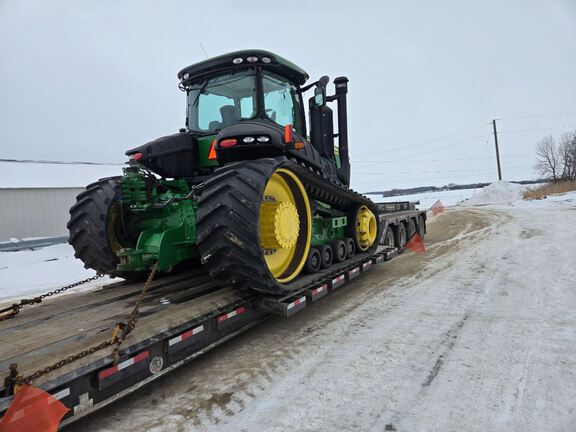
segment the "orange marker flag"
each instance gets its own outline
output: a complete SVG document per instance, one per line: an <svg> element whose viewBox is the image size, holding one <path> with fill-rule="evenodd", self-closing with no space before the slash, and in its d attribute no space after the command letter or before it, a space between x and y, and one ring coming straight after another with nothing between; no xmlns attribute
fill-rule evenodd
<svg viewBox="0 0 576 432"><path fill-rule="evenodd" d="M411 250L416 253L424 253L426 250L423 239L422 238L418 233L415 233L405 245L405 248L407 248Z"/></svg>
<svg viewBox="0 0 576 432"><path fill-rule="evenodd" d="M0 420L0 432L56 432L62 417L70 410L50 394L38 388L28 385L23 385L4 415Z"/></svg>
<svg viewBox="0 0 576 432"><path fill-rule="evenodd" d="M434 204L429 210L430 211L431 211L436 215L443 212L445 208L440 200L437 200Z"/></svg>

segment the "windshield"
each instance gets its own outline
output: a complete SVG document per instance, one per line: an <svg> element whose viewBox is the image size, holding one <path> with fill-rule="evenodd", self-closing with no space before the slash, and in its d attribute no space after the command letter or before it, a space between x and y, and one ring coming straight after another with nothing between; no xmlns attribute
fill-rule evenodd
<svg viewBox="0 0 576 432"><path fill-rule="evenodd" d="M205 134L215 132L226 126L233 124L242 119L248 119L254 117L256 113L256 88L253 70L241 70L220 75L195 84L190 87L188 93L188 128L192 131Z"/></svg>
<svg viewBox="0 0 576 432"><path fill-rule="evenodd" d="M301 134L300 115L300 105L296 87L287 80L276 74L265 71L262 78L264 94L264 101L265 115L273 121L282 126L290 124Z"/></svg>

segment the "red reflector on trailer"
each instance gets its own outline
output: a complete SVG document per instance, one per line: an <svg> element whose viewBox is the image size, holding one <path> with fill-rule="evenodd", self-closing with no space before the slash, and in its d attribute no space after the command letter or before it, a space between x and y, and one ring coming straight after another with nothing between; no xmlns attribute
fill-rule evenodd
<svg viewBox="0 0 576 432"><path fill-rule="evenodd" d="M225 139L221 141L220 142L220 147L231 147L237 144L237 140L235 139Z"/></svg>
<svg viewBox="0 0 576 432"><path fill-rule="evenodd" d="M135 153L131 155L130 154L130 159L135 160L140 160L143 156L143 154L139 152L140 153Z"/></svg>
<svg viewBox="0 0 576 432"><path fill-rule="evenodd" d="M102 370L98 375L99 379L105 379L122 370L135 364L148 358L149 356L149 351L145 351L127 360L109 368Z"/></svg>
<svg viewBox="0 0 576 432"><path fill-rule="evenodd" d="M217 322L222 322L226 320L236 316L244 312L245 310L244 306L239 308L226 314L219 316L217 320L219 321Z"/></svg>
<svg viewBox="0 0 576 432"><path fill-rule="evenodd" d="M215 149L216 140L213 140L209 151L208 158L210 160L216 160L217 158L216 152Z"/></svg>
<svg viewBox="0 0 576 432"><path fill-rule="evenodd" d="M292 134L293 130L293 126L290 124L286 125L285 124L284 130L285 128L284 141L285 143L289 143L292 142L293 138Z"/></svg>

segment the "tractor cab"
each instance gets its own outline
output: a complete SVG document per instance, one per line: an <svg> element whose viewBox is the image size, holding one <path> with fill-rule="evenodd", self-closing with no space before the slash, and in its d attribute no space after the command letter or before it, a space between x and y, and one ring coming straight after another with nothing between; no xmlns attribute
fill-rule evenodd
<svg viewBox="0 0 576 432"><path fill-rule="evenodd" d="M260 50L244 50L223 55L186 67L178 73L180 88L187 94L186 127L180 133L157 140L127 152L131 156L141 154L139 162L164 177L191 178L210 173L216 167L238 161L283 156L300 160L335 182L349 185L349 169L346 126L346 78L335 79L337 93L333 96L326 96L327 77L303 87L308 78L308 73L289 61L272 53ZM333 135L333 114L326 102L338 100L338 119L339 135ZM303 93L315 86L314 95L308 100L310 132L307 129ZM334 151L334 136L339 138L339 152Z"/></svg>

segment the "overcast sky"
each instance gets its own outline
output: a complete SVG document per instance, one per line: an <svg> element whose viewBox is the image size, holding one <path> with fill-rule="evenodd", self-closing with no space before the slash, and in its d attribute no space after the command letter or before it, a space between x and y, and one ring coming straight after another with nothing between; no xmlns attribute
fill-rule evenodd
<svg viewBox="0 0 576 432"><path fill-rule="evenodd" d="M269 49L299 64L314 80L325 74L333 78L344 74L349 77L349 138L351 149L353 186L360 191L495 180L496 168L490 121L497 117L504 178L512 180L534 178L534 148L538 139L548 134L558 136L576 126L576 0L462 1L302 1L276 2L247 0L234 2L156 1L0 0L0 158L74 160L123 162L125 150L177 130L184 124L184 95L177 88L176 71L205 58L201 43L210 57L238 49L255 48ZM28 166L0 163L0 188L24 173L38 185L57 183L84 184L95 171L57 167ZM522 115L572 113L514 119ZM117 171L118 167L107 167L98 172Z"/></svg>

